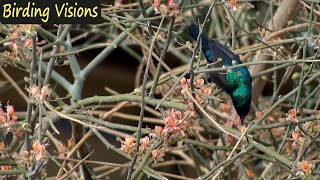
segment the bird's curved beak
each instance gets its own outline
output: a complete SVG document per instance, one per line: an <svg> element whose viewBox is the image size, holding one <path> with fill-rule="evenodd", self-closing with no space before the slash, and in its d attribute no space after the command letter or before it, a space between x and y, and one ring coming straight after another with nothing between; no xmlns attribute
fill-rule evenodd
<svg viewBox="0 0 320 180"><path fill-rule="evenodd" d="M245 118L246 117L240 116L241 126L243 126Z"/></svg>

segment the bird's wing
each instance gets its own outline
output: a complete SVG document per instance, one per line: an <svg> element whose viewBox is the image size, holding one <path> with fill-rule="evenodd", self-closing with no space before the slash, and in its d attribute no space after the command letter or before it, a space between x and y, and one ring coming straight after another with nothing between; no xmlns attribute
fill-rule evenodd
<svg viewBox="0 0 320 180"><path fill-rule="evenodd" d="M208 62L208 63L212 63L211 67L221 68L223 66L231 66L233 60L236 60L238 64L242 63L239 58L240 57L236 55L230 50L225 46L216 41L210 40L206 35L202 34L202 39L201 37L202 43L202 48L205 56ZM228 93L231 93L234 87L231 87L229 83L227 81L227 74L224 72L210 72L209 74L210 78L218 87L222 89ZM196 39L199 35L199 27L193 24L188 27L189 32L194 39ZM217 62L218 57L219 59L220 57L222 61Z"/></svg>
<svg viewBox="0 0 320 180"><path fill-rule="evenodd" d="M217 48L225 54L231 61L232 63L232 60L236 60L238 64L242 64L242 62L239 57L239 56L235 54L229 49L228 48L217 41L212 41L214 40L210 41L211 44L216 48Z"/></svg>
<svg viewBox="0 0 320 180"><path fill-rule="evenodd" d="M212 54L219 54L221 55L223 60L222 63L216 65L216 67L222 67L223 65L228 66L232 66L233 64L233 60L235 60L237 64L243 64L243 62L241 61L239 56L235 54L225 46L216 41L212 41L214 40L210 41ZM240 67L242 68L237 68L243 76L247 78L248 80L252 78L251 77L250 73L246 67ZM223 76L220 72L219 77L223 79L227 77Z"/></svg>
<svg viewBox="0 0 320 180"><path fill-rule="evenodd" d="M228 85L227 84L226 77L221 77L222 74L219 72L212 72L208 73L208 75L211 81L215 83L220 89L222 89L228 93L231 93L232 91ZM209 64L209 68L214 68L215 66L211 64L210 66Z"/></svg>
<svg viewBox="0 0 320 180"><path fill-rule="evenodd" d="M220 68L223 66L231 66L232 64L232 58L237 56L221 44L217 42L213 41L210 41L210 47L211 53L215 62L213 65L216 68ZM226 72L216 72L209 76L213 79L214 79L213 76L215 76L215 79L220 79L218 83L215 82L219 80L212 80L221 88L226 91L226 92L231 93L233 88L235 87L231 87L229 83L227 81L227 76ZM221 58L221 61L217 61L218 58Z"/></svg>

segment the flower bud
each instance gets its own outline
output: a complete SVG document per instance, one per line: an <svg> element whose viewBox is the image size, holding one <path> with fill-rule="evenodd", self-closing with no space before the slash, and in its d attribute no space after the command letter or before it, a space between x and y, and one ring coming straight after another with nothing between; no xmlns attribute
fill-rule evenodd
<svg viewBox="0 0 320 180"><path fill-rule="evenodd" d="M7 113L10 117L11 116L14 114L14 110L13 106L9 105L7 105L6 109L7 107Z"/></svg>
<svg viewBox="0 0 320 180"><path fill-rule="evenodd" d="M292 79L295 80L299 80L300 78L300 73L296 72L292 75Z"/></svg>

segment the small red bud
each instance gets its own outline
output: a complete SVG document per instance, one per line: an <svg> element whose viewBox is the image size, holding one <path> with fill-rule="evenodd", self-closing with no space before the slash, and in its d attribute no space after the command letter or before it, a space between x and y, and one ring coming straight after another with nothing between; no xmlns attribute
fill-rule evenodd
<svg viewBox="0 0 320 180"><path fill-rule="evenodd" d="M155 126L155 130L156 134L161 134L163 130L163 127L159 126Z"/></svg>
<svg viewBox="0 0 320 180"><path fill-rule="evenodd" d="M9 105L7 105L6 109L7 107L7 113L10 117L11 116L14 114L14 110L13 106Z"/></svg>

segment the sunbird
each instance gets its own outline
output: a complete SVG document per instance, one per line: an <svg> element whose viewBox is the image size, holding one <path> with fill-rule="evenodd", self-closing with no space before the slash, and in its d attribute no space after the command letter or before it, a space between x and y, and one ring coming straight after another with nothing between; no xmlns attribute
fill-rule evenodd
<svg viewBox="0 0 320 180"><path fill-rule="evenodd" d="M224 72L209 72L208 75L211 81L215 83L218 87L226 92L230 95L235 109L241 120L241 125L243 125L246 116L250 111L252 92L252 79L251 75L246 66L241 66L243 67L232 68ZM224 66L226 67L236 65L242 63L238 55L235 54L225 46L215 40L209 39L206 35L202 33L201 35L202 49L205 57L210 68L220 68ZM199 27L193 24L188 27L189 34L196 40L199 35Z"/></svg>

